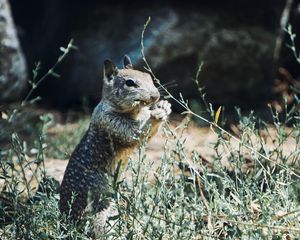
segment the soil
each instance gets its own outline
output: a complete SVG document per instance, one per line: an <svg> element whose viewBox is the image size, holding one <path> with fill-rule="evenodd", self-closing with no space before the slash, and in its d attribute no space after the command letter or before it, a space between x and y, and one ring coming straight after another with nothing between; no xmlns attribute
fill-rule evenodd
<svg viewBox="0 0 300 240"><path fill-rule="evenodd" d="M167 128L172 129L172 134L162 130L151 139L147 145L146 150L147 159L146 160L154 163L153 172L159 164L164 151L164 148L176 143L179 139L185 150L185 160L187 165L192 165L192 154L196 152L200 155L204 162L208 167L213 168L214 159L216 159L216 154L219 153L223 156L221 161L225 167L231 169L235 165L229 162L230 156L233 152L241 148L239 142L233 139L228 140L228 135L224 134L224 140L226 144L222 144L215 149L215 145L218 139L218 135L214 129L209 127L199 127L193 122L189 122L188 126L183 131L181 127L185 120L181 118L183 117L173 116L167 126ZM55 159L51 158L45 159L46 172L60 182L62 181L63 175L68 162L68 160ZM277 133L274 127L270 125L266 131L260 131L259 134L265 144L264 147L267 153L273 150L276 146ZM283 152L285 156L293 156L297 148L295 140L289 136L282 146ZM242 167L242 171L246 171L254 165L251 156L255 155L255 153L244 146L242 152L244 153L246 162ZM240 135L240 134L238 125L231 125L230 133L237 137ZM252 132L250 138L256 149L260 149L260 145L258 140ZM288 133L293 129L286 128L284 132ZM76 130L76 124L72 123L72 128ZM70 124L66 124L63 128L68 128ZM131 158L136 159L137 154Z"/></svg>

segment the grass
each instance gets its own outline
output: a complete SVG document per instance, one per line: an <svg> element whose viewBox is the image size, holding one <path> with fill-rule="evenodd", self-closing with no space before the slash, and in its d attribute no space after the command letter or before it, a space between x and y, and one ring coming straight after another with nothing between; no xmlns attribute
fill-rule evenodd
<svg viewBox="0 0 300 240"><path fill-rule="evenodd" d="M273 118L272 126L255 116L253 112L245 116L237 109L239 121L235 133L224 130L218 122L227 123L219 109L215 114L210 104L205 105L212 120L203 119L200 114L193 112L182 96L176 97L169 95L185 110L186 118L176 127L166 124L163 129L166 138L162 145L164 149L157 168L154 172L154 179L149 174L157 165L147 156L146 143L142 143L136 156L130 161L127 169L129 177L118 181L113 176L110 180L112 190L110 197L119 213L107 222L102 233L95 233L94 228L95 216L87 215L78 223L71 222L68 217L60 214L58 207L58 182L47 175L44 162L46 158L54 158L67 159L86 129L89 121L85 116L69 127L55 124L55 118L50 114L30 114L27 102L23 102L21 107L12 106L1 111L0 127L0 239L94 239L96 235L105 239L300 239L300 192L299 175L300 115L299 106L300 102L295 93L295 102L291 106L283 105L283 113L278 113L270 107ZM189 136L183 134L188 128L191 117L206 121L217 140L211 143L213 168L206 164L202 157L202 153L195 149L191 152L186 151L185 144ZM152 73L150 68L146 63L147 69ZM288 146L292 151L285 151ZM228 164L224 166L224 159Z"/></svg>
<svg viewBox="0 0 300 240"><path fill-rule="evenodd" d="M56 124L52 117L52 125L49 129L46 138L49 143L47 156L50 158L59 159L69 159L72 152L73 152L74 148L79 142L83 136L87 129L89 124L89 120L90 120L88 116L83 116L81 115L77 121L72 123L62 124Z"/></svg>
<svg viewBox="0 0 300 240"><path fill-rule="evenodd" d="M222 132L215 132L217 140L212 147L215 152L212 156L214 164L212 171L201 158L202 153L195 150L191 154L187 152L184 146L186 139L181 133L187 130L189 120L185 119L176 129L168 124L163 130L167 136L164 145L164 150L154 179L148 175L155 165L147 157L146 145L143 143L136 158L129 163L128 170L130 177L119 182L110 181L113 188L112 199L119 213L105 228L104 238L113 239L297 239L300 233L299 218L299 203L298 154L294 153L299 149L300 139L299 110L288 114L289 122L281 121L274 115L274 133L267 135L271 128L252 114L248 116L239 116L239 137L242 142L237 144ZM43 163L46 156L65 156L60 149L72 149L79 140L88 123L86 118L79 120L76 126L80 133L76 134L68 129L57 131L63 126L53 127L53 118L45 114L36 125L33 137L25 140L15 130L9 142L1 151L1 195L0 229L1 239L93 239L93 216L87 216L78 226L61 216L58 209L57 183L46 174ZM243 142L276 162L281 162L284 167L265 160L259 155L243 146ZM292 140L295 150L288 154L284 153L284 149ZM222 161L225 157L228 160L231 168L225 167ZM245 171L243 166L250 160L253 164ZM24 122L23 126L32 122ZM286 124L292 125L287 129Z"/></svg>

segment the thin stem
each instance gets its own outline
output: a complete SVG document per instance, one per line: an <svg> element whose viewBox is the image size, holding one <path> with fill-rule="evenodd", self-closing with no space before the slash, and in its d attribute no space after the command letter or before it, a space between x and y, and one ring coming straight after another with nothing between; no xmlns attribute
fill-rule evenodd
<svg viewBox="0 0 300 240"><path fill-rule="evenodd" d="M300 233L300 228L294 227L287 227L275 225L275 226L265 224L255 223L246 222L233 220L221 217L217 217L217 216L215 217L226 222L228 222L239 225L251 226L252 227L265 228L272 229L280 231L284 231L291 232L289 231L296 232Z"/></svg>
<svg viewBox="0 0 300 240"><path fill-rule="evenodd" d="M288 25L287 29L283 29L288 33L291 43L292 44L287 46L292 50L292 51L295 58L300 65L300 58L299 54L296 49L296 47L295 40L296 36L293 32L292 30L292 26L290 25Z"/></svg>
<svg viewBox="0 0 300 240"><path fill-rule="evenodd" d="M65 48L61 47L60 49L63 53L63 54L59 56L57 61L47 72L47 73L42 76L37 82L32 84L32 87L24 99L21 104L21 106L24 106L28 101L32 94L48 76L52 75L53 76L58 77L59 75L54 72L56 71L54 71L59 64L63 61L70 51L72 49L76 49L76 48L73 44L74 40L72 39L68 42L67 48Z"/></svg>

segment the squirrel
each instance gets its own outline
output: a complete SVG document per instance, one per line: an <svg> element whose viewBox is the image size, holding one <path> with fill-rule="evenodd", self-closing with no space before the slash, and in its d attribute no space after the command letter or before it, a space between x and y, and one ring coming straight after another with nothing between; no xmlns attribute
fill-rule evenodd
<svg viewBox="0 0 300 240"><path fill-rule="evenodd" d="M101 201L101 197L108 188L108 176L113 175L117 168L124 170L127 164L129 156L137 149L141 141L150 139L158 130L161 124L166 121L171 112L171 106L169 102L165 100L159 100L160 96L159 90L154 84L150 74L133 69L133 66L129 57L125 55L123 61L124 65L124 69L118 69L114 63L110 60L105 60L103 70L103 80L102 99L95 108L92 114L89 128L72 154L68 163L60 189L60 198L59 207L61 212L70 216L74 220L80 220L87 209L90 209L95 213L108 209L109 203Z"/></svg>

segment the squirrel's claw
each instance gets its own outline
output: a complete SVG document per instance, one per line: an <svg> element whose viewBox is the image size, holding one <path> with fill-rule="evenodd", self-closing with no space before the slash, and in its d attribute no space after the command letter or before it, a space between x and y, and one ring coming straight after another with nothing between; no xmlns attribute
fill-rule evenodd
<svg viewBox="0 0 300 240"><path fill-rule="evenodd" d="M151 116L157 120L163 121L167 120L167 119L171 112L171 105L168 101L164 100L161 100L156 104L151 112Z"/></svg>

